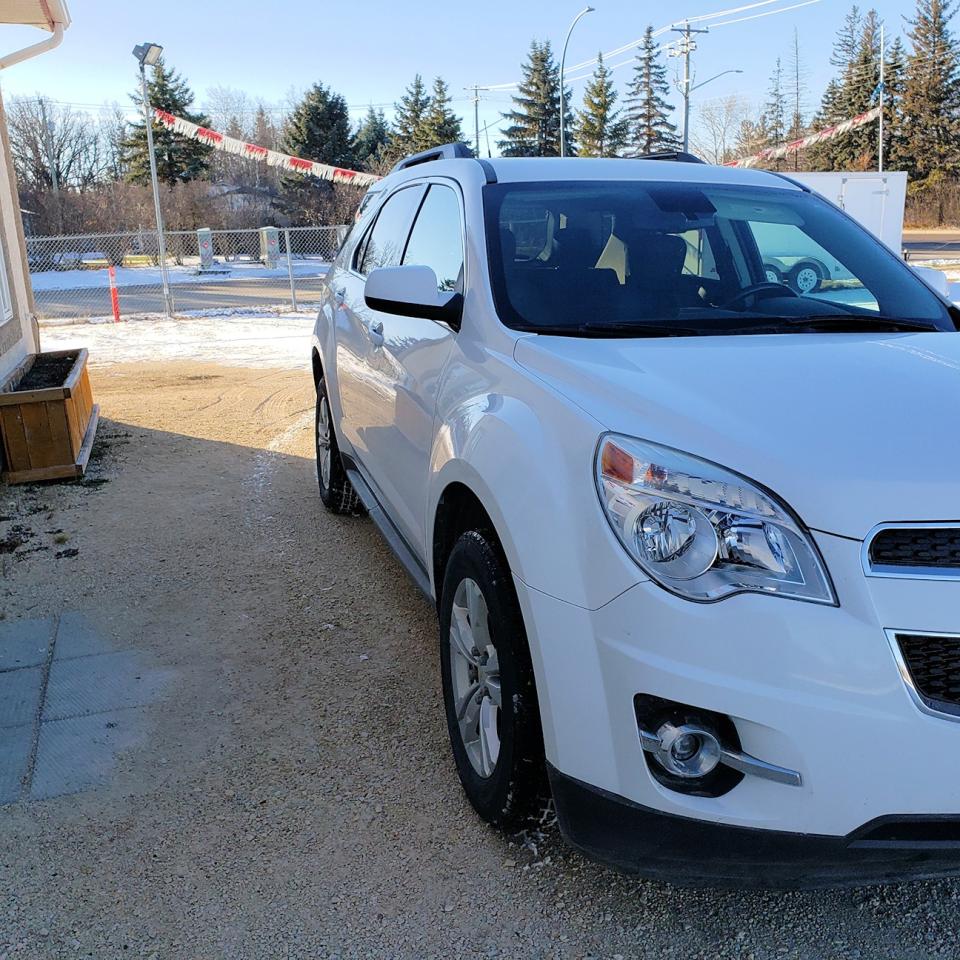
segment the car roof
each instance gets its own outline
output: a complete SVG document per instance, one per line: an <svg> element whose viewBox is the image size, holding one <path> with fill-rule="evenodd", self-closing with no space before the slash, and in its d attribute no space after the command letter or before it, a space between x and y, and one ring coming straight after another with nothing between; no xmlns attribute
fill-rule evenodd
<svg viewBox="0 0 960 960"><path fill-rule="evenodd" d="M680 182L706 184L724 184L798 190L805 189L787 177L766 171L677 161L609 158L547 158L493 158L479 162L472 159L440 159L391 173L375 187L378 191L409 180L432 176L448 176L473 182L485 167L494 173L498 183L569 181L623 181Z"/></svg>

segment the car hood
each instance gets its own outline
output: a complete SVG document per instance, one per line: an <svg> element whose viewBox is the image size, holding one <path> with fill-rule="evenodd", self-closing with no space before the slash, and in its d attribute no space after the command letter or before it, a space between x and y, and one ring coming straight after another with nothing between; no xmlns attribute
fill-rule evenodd
<svg viewBox="0 0 960 960"><path fill-rule="evenodd" d="M805 334L647 339L595 339L529 336L517 341L516 360L598 420L606 429L664 444L716 462L757 481L782 497L811 528L861 540L880 521L960 521L960 445L957 440L960 399L960 335L949 333L893 334Z"/></svg>

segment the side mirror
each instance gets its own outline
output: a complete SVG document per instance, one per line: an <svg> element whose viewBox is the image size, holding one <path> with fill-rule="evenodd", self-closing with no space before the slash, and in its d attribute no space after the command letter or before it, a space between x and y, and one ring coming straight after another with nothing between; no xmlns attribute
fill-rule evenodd
<svg viewBox="0 0 960 960"><path fill-rule="evenodd" d="M950 288L946 275L943 271L914 264L910 264L913 270L931 287L942 296L948 298L950 297Z"/></svg>
<svg viewBox="0 0 960 960"><path fill-rule="evenodd" d="M444 323L459 331L462 316L463 298L460 293L438 293L438 282L435 272L430 267L418 265L393 266L372 270L364 285L364 299L367 306L374 310L391 314L422 318Z"/></svg>

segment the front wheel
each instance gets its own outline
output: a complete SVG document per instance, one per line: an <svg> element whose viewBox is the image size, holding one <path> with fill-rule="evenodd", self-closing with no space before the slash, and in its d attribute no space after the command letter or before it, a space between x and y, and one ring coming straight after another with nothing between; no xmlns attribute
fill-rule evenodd
<svg viewBox="0 0 960 960"><path fill-rule="evenodd" d="M492 825L514 825L534 810L537 802L545 792L544 751L534 676L522 618L509 570L492 537L474 530L460 536L447 562L440 602L440 638L442 682L448 729L457 770L468 799L479 815Z"/></svg>
<svg viewBox="0 0 960 960"><path fill-rule="evenodd" d="M321 378L317 386L315 430L317 472L320 498L327 510L337 514L357 514L362 512L362 504L346 474L341 460L331 413L325 380Z"/></svg>

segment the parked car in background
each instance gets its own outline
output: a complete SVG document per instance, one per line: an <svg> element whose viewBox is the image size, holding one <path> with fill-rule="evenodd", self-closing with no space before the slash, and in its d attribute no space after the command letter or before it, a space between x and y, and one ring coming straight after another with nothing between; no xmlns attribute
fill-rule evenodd
<svg viewBox="0 0 960 960"><path fill-rule="evenodd" d="M625 870L682 882L792 887L960 874L960 776L947 761L960 747L960 535L956 502L960 447L951 441L960 357L956 310L851 218L801 185L775 174L659 160L472 159L461 144L408 158L377 186L327 274L313 338L318 479L321 500L333 513L367 512L438 613L443 694L454 763L474 810L491 824L515 825L551 792L562 833L583 852ZM823 264L816 284L803 281L803 263Z"/></svg>

